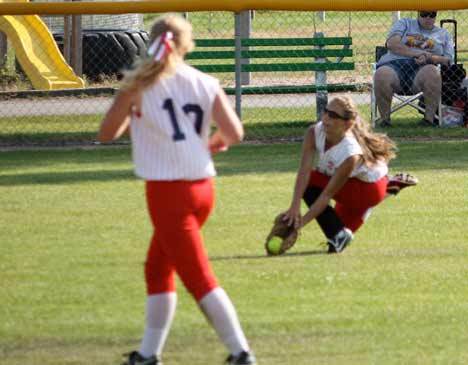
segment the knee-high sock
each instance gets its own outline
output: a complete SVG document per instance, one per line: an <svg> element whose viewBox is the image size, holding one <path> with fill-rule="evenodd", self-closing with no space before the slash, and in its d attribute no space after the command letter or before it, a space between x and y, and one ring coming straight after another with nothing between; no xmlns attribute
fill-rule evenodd
<svg viewBox="0 0 468 365"><path fill-rule="evenodd" d="M223 289L219 287L214 289L203 297L199 302L200 307L217 333L221 340L232 354L237 354L243 351L249 351L249 346L246 339L238 319L236 311L231 301Z"/></svg>
<svg viewBox="0 0 468 365"><path fill-rule="evenodd" d="M168 335L175 312L177 301L177 296L175 292L169 292L160 294L150 295L147 297L146 308L146 324L144 334L139 351L140 354L144 357L149 357L153 355L160 355Z"/></svg>
<svg viewBox="0 0 468 365"><path fill-rule="evenodd" d="M337 215L335 211L332 207L328 205L321 214L318 215L316 219L320 227L324 233L327 238L332 239L334 238L336 234L344 228L344 225L341 220ZM308 187L304 193L303 199L309 208L317 199L321 193L322 189L315 187Z"/></svg>

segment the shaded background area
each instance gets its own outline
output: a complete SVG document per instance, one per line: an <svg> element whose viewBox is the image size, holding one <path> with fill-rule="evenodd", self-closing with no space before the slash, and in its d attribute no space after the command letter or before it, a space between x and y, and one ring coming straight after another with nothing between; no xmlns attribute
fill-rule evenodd
<svg viewBox="0 0 468 365"><path fill-rule="evenodd" d="M33 87L16 66L14 49L9 48L0 71L0 144L4 145L92 143L102 115L107 109L113 95L119 86L119 73L84 76L86 87L84 92L57 95L50 93L28 93ZM341 12L253 11L248 14L250 21L244 27L245 37L285 38L300 37L310 37L319 32L328 37L352 37L352 46L355 71L327 71L327 83L345 83L370 85L372 78L372 65L375 61L375 47L384 44L387 33L398 14L391 12ZM316 94L287 94L283 95L242 95L242 116L249 140L268 141L294 140L302 137L304 126L316 120ZM193 23L195 39L225 39L234 37L234 14L229 12L195 12L182 14ZM251 86L307 85L315 84L315 72L256 72L244 75L244 84ZM96 48L93 64L103 63L102 69L116 69L115 60L120 59L125 52L117 55L115 49L128 49L133 58L141 56L142 49L123 41L117 33L107 32L106 41L93 43ZM462 129L433 131L414 128L421 115L409 108L404 108L393 117L397 132L388 132L410 136L467 137L467 131ZM458 23L458 58L460 63L468 64L468 10L440 11L437 19L455 19ZM161 14L145 14L136 22L115 26L122 30L129 27L143 28L129 31L146 32L154 19ZM353 98L361 108L363 116L370 118L370 92L368 88L352 94ZM224 88L232 88L234 84L234 73L215 73ZM234 63L234 59L219 60L206 60L206 64L225 63ZM398 17L416 17L417 11L399 12ZM106 42L114 42L114 47L106 48ZM96 89L102 89L101 95L96 96ZM222 46L219 50L233 50ZM260 60L264 62L275 62L272 60ZM454 31L447 25L449 31Z"/></svg>

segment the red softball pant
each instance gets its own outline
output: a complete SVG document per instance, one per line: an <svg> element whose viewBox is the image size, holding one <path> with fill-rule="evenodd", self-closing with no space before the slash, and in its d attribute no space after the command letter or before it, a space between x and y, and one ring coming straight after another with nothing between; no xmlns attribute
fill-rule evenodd
<svg viewBox="0 0 468 365"><path fill-rule="evenodd" d="M148 295L175 291L175 276L176 272L187 289L194 297L198 301L206 294L218 286L216 278L209 262L201 234L200 229L208 217L214 205L214 188L212 179L206 179L195 181L146 181L146 195L148 208L154 230L145 265L145 276Z"/></svg>
<svg viewBox="0 0 468 365"><path fill-rule="evenodd" d="M364 223L364 218L367 211L381 202L386 197L386 190L388 182L388 178L386 176L377 181L370 183L354 178L349 179L333 198L336 202L335 207L335 211L345 226L354 232L358 230L360 226ZM328 176L317 171L313 170L310 174L309 185L323 189L326 187L331 178Z"/></svg>

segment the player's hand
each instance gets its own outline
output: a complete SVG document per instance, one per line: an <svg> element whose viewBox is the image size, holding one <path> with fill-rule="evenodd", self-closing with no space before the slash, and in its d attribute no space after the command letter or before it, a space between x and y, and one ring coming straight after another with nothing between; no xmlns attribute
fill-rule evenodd
<svg viewBox="0 0 468 365"><path fill-rule="evenodd" d="M209 149L212 154L215 154L220 152L224 152L228 150L228 147L224 142L220 141L215 141L211 142L211 140L209 144Z"/></svg>
<svg viewBox="0 0 468 365"><path fill-rule="evenodd" d="M214 154L221 152L224 152L228 150L228 146L224 141L219 132L215 132L210 138L208 143L208 147L211 153Z"/></svg>
<svg viewBox="0 0 468 365"><path fill-rule="evenodd" d="M300 228L302 224L300 209L293 206L283 213L283 221L284 221L289 225L287 226L292 226L296 229Z"/></svg>

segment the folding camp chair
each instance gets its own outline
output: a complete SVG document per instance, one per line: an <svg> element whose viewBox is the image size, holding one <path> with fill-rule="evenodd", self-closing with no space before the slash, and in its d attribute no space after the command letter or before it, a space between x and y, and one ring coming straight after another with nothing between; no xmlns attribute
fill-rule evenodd
<svg viewBox="0 0 468 365"><path fill-rule="evenodd" d="M397 100L398 102L391 106L390 115L406 106L409 106L417 110L424 115L425 109L420 105L419 101L423 94L422 91L415 94L413 93L394 94L393 98ZM379 59L387 52L387 48L383 46L377 46L375 52L375 62L373 65L372 79L371 102L371 120L372 126L374 126L381 121L381 117L378 112L376 101L374 83L374 77L376 69L376 65ZM439 101L438 112L434 118L440 123L439 115L441 115L441 104ZM439 70L440 73L440 67Z"/></svg>

